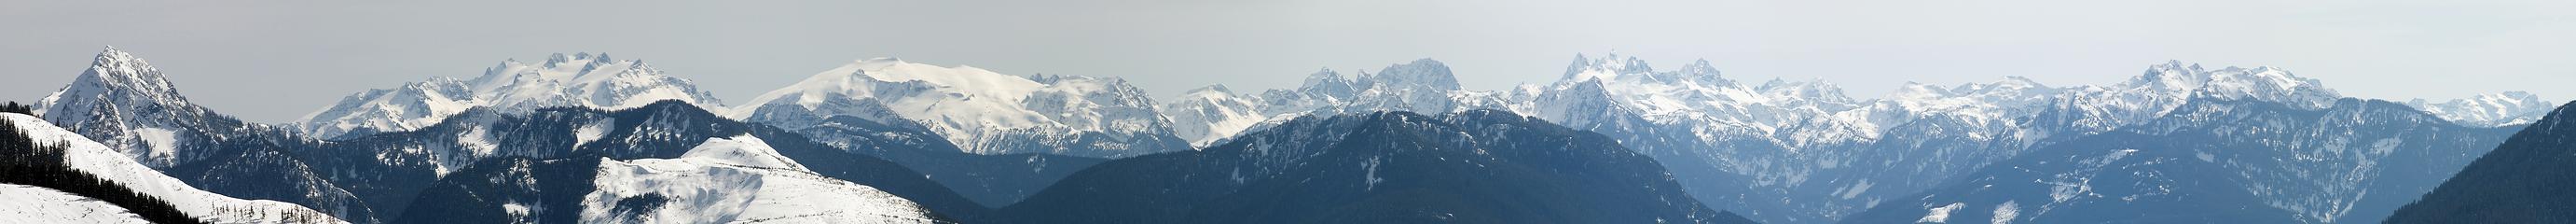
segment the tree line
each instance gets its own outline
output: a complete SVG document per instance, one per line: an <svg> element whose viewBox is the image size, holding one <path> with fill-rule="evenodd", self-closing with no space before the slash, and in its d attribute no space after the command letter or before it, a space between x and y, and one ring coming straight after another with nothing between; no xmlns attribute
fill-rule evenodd
<svg viewBox="0 0 2576 224"><path fill-rule="evenodd" d="M0 183L34 186L56 190L113 204L154 223L207 223L181 211L165 200L135 191L119 183L75 169L64 161L68 144L64 142L39 143L28 136L26 132L10 121L0 121ZM0 105L0 109L10 113L26 113L26 106L12 102Z"/></svg>

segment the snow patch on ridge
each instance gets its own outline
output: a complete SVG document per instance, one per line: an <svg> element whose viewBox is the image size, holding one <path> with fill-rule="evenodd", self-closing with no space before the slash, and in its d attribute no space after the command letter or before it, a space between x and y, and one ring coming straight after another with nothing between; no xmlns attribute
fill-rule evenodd
<svg viewBox="0 0 2576 224"><path fill-rule="evenodd" d="M1963 207L1965 203L1954 203L1956 202L1939 207L1930 208L1929 213L1916 221L1919 223L1946 223L1950 215L1957 210Z"/></svg>
<svg viewBox="0 0 2576 224"><path fill-rule="evenodd" d="M874 188L814 174L803 166L778 154L763 141L750 135L710 139L679 158L669 159L603 160L594 183L598 190L584 196L585 208L580 215L585 223L611 223L634 222L659 223L930 223L934 221L927 210L912 202Z"/></svg>

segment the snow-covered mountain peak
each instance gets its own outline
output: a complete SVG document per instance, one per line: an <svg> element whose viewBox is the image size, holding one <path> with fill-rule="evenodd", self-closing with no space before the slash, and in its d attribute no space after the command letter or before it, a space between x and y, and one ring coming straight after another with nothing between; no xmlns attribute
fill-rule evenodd
<svg viewBox="0 0 2576 224"><path fill-rule="evenodd" d="M1588 79L1618 80L1624 78L1633 79L1654 80L1654 69L1644 61L1634 57L1624 57L1613 52L1598 58L1589 58L1582 54L1577 54L1574 62L1569 67L1559 82L1579 82Z"/></svg>
<svg viewBox="0 0 2576 224"><path fill-rule="evenodd" d="M2048 88L2046 85L2022 76L2007 76L2002 80L1986 83L1976 83L1963 85L1959 91L1977 91L1993 89L2019 89Z"/></svg>
<svg viewBox="0 0 2576 224"><path fill-rule="evenodd" d="M1309 75L1296 90L1301 93L1328 99L1334 101L1344 100L1356 94L1365 87L1333 70L1326 68Z"/></svg>
<svg viewBox="0 0 2576 224"><path fill-rule="evenodd" d="M395 88L370 90L346 97L337 104L306 115L299 123L303 130L321 137L337 137L348 134L409 130L434 124L446 116L476 107L489 107L502 112L515 113L548 107L568 106L613 109L638 107L660 100L681 100L712 110L722 109L722 102L711 93L699 89L689 80L671 76L640 60L617 60L605 54L579 53L568 55L558 53L539 63L526 63L513 59L503 61L471 80L459 80L449 77L436 77Z"/></svg>
<svg viewBox="0 0 2576 224"><path fill-rule="evenodd" d="M818 73L798 83L766 93L732 113L731 117L770 122L790 128L799 128L796 121L819 120L833 116L854 116L877 119L900 117L904 122L920 122L970 153L991 154L1046 152L1095 157L1119 157L1188 148L1186 143L1168 136L1167 121L1156 113L1150 96L1121 79L1063 75L1008 75L969 66L945 67L890 58L871 58ZM1161 143L1114 142L1110 139L1171 142Z"/></svg>
<svg viewBox="0 0 2576 224"><path fill-rule="evenodd" d="M1714 85L1734 85L1731 80L1725 79L1719 70L1709 61L1705 59L1697 59L1678 70L1674 71L1676 78Z"/></svg>
<svg viewBox="0 0 2576 224"><path fill-rule="evenodd" d="M861 59L854 62L855 64L865 68L878 68L901 64L912 64L898 57L875 57L871 58Z"/></svg>
<svg viewBox="0 0 2576 224"><path fill-rule="evenodd" d="M218 116L209 110L189 102L161 72L142 59L124 51L110 47L98 54L92 64L65 87L41 99L34 106L35 112L54 124L79 132L128 155L138 162L155 167L169 166L200 155L179 153L181 141L199 137L186 134L197 128L219 128L206 118Z"/></svg>
<svg viewBox="0 0 2576 224"><path fill-rule="evenodd" d="M1405 63L1391 65L1372 75L1364 73L1359 80L1364 83L1369 83L1371 87L1426 88L1430 90L1440 91L1461 90L1456 78L1448 66L1441 62L1428 58L1424 58Z"/></svg>
<svg viewBox="0 0 2576 224"><path fill-rule="evenodd" d="M88 103L56 102L62 100L88 100L86 99L67 99L62 97L99 96L114 96L113 102L93 102L97 103L148 103L166 106L179 106L187 103L185 97L180 95L164 75L148 62L127 52L109 46L95 56L92 64L69 85L54 94L43 99L38 105L57 105L53 107L38 107L36 112L42 114L52 111L67 111L77 113L91 108L57 108L61 107L91 107Z"/></svg>
<svg viewBox="0 0 2576 224"><path fill-rule="evenodd" d="M1221 84L1216 84L1192 89L1184 92L1183 95L1184 98L1207 98L1217 96L1226 96L1230 97L1235 94L1235 93L1226 86Z"/></svg>
<svg viewBox="0 0 2576 224"><path fill-rule="evenodd" d="M2523 91L2509 91L2500 93L2482 94L2468 98L2451 100L2437 103L2424 99L2415 99L2404 103L2422 111L2468 126L2487 127L2526 124L2536 121L2556 107L2552 102Z"/></svg>
<svg viewBox="0 0 2576 224"><path fill-rule="evenodd" d="M2206 69L2197 64L2186 65L2178 61L2170 61L2161 64L2151 65L2143 74L2105 89L2135 96L2153 96L2168 102L2195 97L2207 97L2221 99L2250 99L2286 103L2312 109L2329 106L2342 95L2328 88L2315 79L2296 76L2287 70L2273 67L2242 68L2232 66L2214 70Z"/></svg>
<svg viewBox="0 0 2576 224"><path fill-rule="evenodd" d="M2316 79L2295 76L2285 70L2269 67L2259 67L2252 69L2230 67L2206 73L2207 79L2199 89L2200 95L2222 98L2240 99L2247 98L2275 102L2290 103L2308 108L2323 108L2331 105L2333 101L2342 97L2336 91L2326 88Z"/></svg>
<svg viewBox="0 0 2576 224"><path fill-rule="evenodd" d="M853 69L855 74L886 82L902 82L917 81L934 86L968 92L984 97L1002 97L1002 101L1014 101L1046 85L1020 76L1008 75L973 67L963 66L943 67L929 64L909 62L896 58L887 57L862 60L845 68Z"/></svg>
<svg viewBox="0 0 2576 224"><path fill-rule="evenodd" d="M1843 88L1836 84L1820 79L1814 79L1803 81L1791 81L1775 79L1753 89L1768 96L1781 97L1788 99L1796 99L1812 101L1836 103L1855 103L1858 102L1845 94Z"/></svg>
<svg viewBox="0 0 2576 224"><path fill-rule="evenodd" d="M720 138L711 138L686 152L679 158L689 159L732 166L771 169L782 169L800 171L811 171L803 165L779 153L763 140L746 134L739 136Z"/></svg>

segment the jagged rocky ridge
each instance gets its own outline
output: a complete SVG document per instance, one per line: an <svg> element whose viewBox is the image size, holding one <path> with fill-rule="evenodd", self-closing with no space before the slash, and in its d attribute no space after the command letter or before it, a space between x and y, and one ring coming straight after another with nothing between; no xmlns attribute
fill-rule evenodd
<svg viewBox="0 0 2576 224"><path fill-rule="evenodd" d="M469 80L446 77L434 77L425 81L408 83L400 87L370 90L345 97L336 104L304 116L296 122L296 128L316 137L329 138L417 129L442 121L446 117L477 107L512 112L521 112L547 107L631 108L662 100L681 100L713 109L723 108L721 102L710 93L698 89L689 80L670 76L639 60L616 60L605 54L577 53L572 55L554 54L545 61L533 64L506 60Z"/></svg>
<svg viewBox="0 0 2576 224"><path fill-rule="evenodd" d="M243 122L189 102L157 69L144 60L111 46L97 55L90 66L69 84L39 101L35 112L48 122L103 144L108 149L196 188L227 196L259 200L274 200L303 205L355 222L371 222L377 211L370 209L353 193L328 179L292 146L316 142L294 137L290 129Z"/></svg>

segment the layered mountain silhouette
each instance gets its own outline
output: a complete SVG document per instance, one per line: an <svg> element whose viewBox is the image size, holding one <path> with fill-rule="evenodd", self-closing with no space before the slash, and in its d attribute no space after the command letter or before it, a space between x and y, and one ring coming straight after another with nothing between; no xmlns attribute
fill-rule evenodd
<svg viewBox="0 0 2576 224"><path fill-rule="evenodd" d="M1917 196L1888 201L1843 223L1943 222L1948 223L2306 223L2367 222L2381 219L2420 192L2427 191L2497 143L2512 129L2461 126L2393 102L2347 99L2318 110L2261 101L2196 98L2164 116L2137 125L2039 148L1940 185Z"/></svg>
<svg viewBox="0 0 2576 224"><path fill-rule="evenodd" d="M495 223L507 222L1224 223L1409 222L1526 223L1906 223L2214 222L2247 223L2452 222L2565 222L2547 193L2550 136L2558 117L2534 94L2509 92L2441 102L2352 99L2280 67L2208 67L2176 61L2150 65L2143 73L2112 85L2051 86L2021 77L1949 86L1913 83L1877 98L1854 98L1824 81L1738 82L1703 60L1661 71L1634 57L1577 55L1560 81L1498 90L1465 90L1447 64L1426 58L1359 72L1317 71L1296 88L1246 92L1210 85L1161 103L1119 78L1044 74L1014 75L961 65L941 66L889 58L866 59L828 70L739 106L726 106L689 82L638 62L589 53L557 55L541 63L505 62L472 79L440 78L358 93L291 124L248 123L189 102L159 69L127 52L110 47L66 87L40 100L12 121L40 121L62 136L30 136L69 144L64 159L18 148L33 174L108 180L0 184L0 197L43 203L25 214L64 214L71 209L127 211L87 220L110 222L193 220L214 222ZM59 172L41 161L72 161L79 172ZM127 164L93 170L77 164Z"/></svg>
<svg viewBox="0 0 2576 224"><path fill-rule="evenodd" d="M2566 191L2567 184L2576 182L2576 155L2568 151L2576 147L2576 126L2576 111L2571 111L2569 106L2560 106L2465 167L2437 188L2395 212L2385 223L2555 223L2576 222L2576 195Z"/></svg>
<svg viewBox="0 0 2576 224"><path fill-rule="evenodd" d="M1710 209L1688 196L1658 164L1605 137L1502 111L1479 110L1439 115L1387 112L1360 115L1310 116L1246 134L1205 150L1160 154L1110 161L1076 173L1023 202L1002 209L1002 213L1020 221L1055 223L1314 223L1385 222L1540 223L1604 222L1609 223L1748 223L1740 217Z"/></svg>

